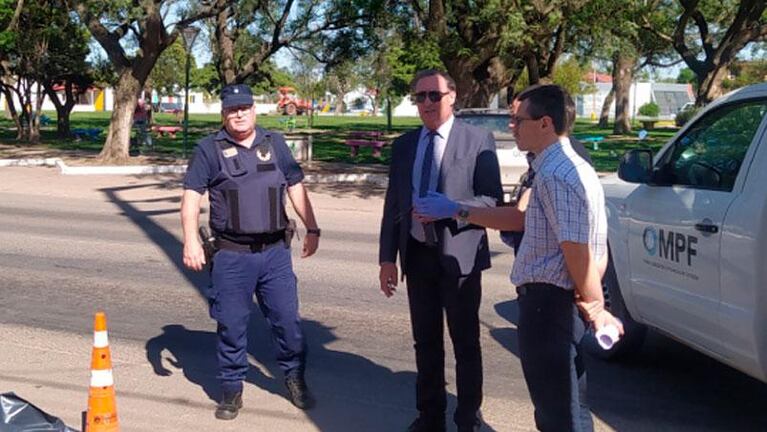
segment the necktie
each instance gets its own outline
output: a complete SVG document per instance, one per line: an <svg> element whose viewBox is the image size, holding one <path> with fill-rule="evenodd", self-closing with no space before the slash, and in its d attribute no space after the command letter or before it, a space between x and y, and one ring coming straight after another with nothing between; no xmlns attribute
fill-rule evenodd
<svg viewBox="0 0 767 432"><path fill-rule="evenodd" d="M425 197L429 190L432 169L434 164L434 143L437 132L431 130L427 136L428 143L424 155L420 178L419 193L419 197ZM425 237L425 243L429 246L435 246L437 242L436 231L433 223L425 223L423 225Z"/></svg>

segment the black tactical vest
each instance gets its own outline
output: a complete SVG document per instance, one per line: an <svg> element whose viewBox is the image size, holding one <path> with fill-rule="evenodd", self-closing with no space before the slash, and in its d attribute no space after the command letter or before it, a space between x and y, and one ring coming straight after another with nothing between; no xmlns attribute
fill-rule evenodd
<svg viewBox="0 0 767 432"><path fill-rule="evenodd" d="M220 193L226 205L217 207L226 209L226 217L222 218L221 215L211 215L211 221L225 222L225 226L212 226L218 232L233 234L253 234L270 233L285 229L287 221L284 205L284 199L287 182L284 173L280 170L272 144L271 134L266 133L263 140L253 148L248 149L234 145L225 140L217 141L218 155L222 170L223 180L214 186Z"/></svg>

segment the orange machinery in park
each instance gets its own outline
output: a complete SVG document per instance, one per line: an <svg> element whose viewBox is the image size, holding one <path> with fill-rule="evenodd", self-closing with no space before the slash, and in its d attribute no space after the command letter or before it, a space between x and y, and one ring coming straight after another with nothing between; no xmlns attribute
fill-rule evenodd
<svg viewBox="0 0 767 432"><path fill-rule="evenodd" d="M295 93L295 89L291 87L278 87L279 98L277 104L277 110L284 115L299 115L303 114L311 109L311 101L297 98Z"/></svg>

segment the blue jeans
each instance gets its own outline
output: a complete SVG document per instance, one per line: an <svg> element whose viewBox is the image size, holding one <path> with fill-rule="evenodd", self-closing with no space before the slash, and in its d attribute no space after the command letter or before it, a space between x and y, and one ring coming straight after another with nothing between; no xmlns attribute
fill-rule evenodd
<svg viewBox="0 0 767 432"><path fill-rule="evenodd" d="M279 365L286 374L294 370L303 368L305 350L298 309L297 285L289 249L280 242L260 252L246 253L222 249L216 253L213 266L211 291L208 295L211 315L217 322L218 345L217 350L219 369L218 377L225 392L240 391L248 370L247 349L247 329L255 293L260 308L270 327Z"/></svg>
<svg viewBox="0 0 767 432"><path fill-rule="evenodd" d="M593 432L593 423L586 399L586 376L580 344L586 330L586 326L574 303L574 292L550 284L534 283L518 287L519 319L518 330L520 359L528 389L534 406L536 427L542 432Z"/></svg>

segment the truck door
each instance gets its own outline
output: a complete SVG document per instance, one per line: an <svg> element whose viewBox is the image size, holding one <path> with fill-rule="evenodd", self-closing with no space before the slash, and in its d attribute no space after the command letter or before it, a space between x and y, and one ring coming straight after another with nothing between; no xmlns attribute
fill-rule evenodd
<svg viewBox="0 0 767 432"><path fill-rule="evenodd" d="M736 184L746 154L762 121L767 105L763 98L726 104L711 110L683 133L656 160L652 183L640 185L628 199L630 277L634 301L643 319L676 336L701 347L714 351L720 337L718 312L720 299L720 260L721 228L729 207L738 192Z"/></svg>

